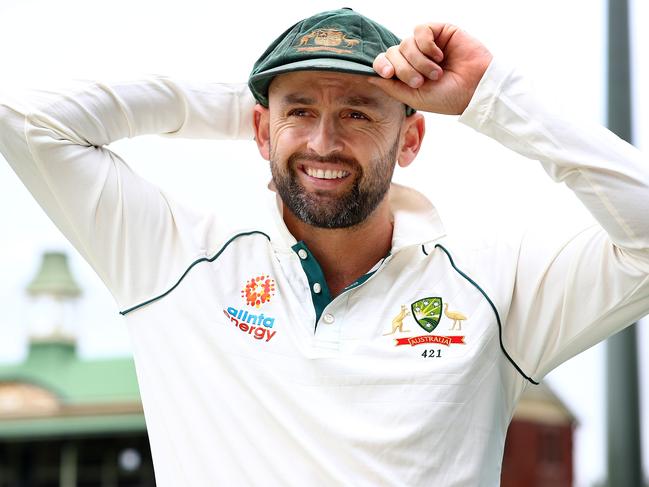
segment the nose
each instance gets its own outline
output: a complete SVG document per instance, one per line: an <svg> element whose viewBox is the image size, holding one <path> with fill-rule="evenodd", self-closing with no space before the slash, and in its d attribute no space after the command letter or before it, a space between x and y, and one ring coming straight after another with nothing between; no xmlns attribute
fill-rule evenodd
<svg viewBox="0 0 649 487"><path fill-rule="evenodd" d="M307 146L309 150L321 156L324 156L336 152L342 152L343 146L342 134L340 132L340 128L335 117L329 116L320 116L318 123L313 125L312 129L309 135Z"/></svg>

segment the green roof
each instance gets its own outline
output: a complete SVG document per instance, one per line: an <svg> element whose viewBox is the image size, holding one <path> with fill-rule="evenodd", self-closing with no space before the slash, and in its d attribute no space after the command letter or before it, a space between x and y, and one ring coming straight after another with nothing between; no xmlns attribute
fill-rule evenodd
<svg viewBox="0 0 649 487"><path fill-rule="evenodd" d="M30 383L47 389L57 396L65 404L124 402L140 400L139 392L133 359L129 357L94 360L82 360L76 355L73 343L35 342L31 344L28 357L24 362L17 364L0 365L0 381L17 381Z"/></svg>
<svg viewBox="0 0 649 487"><path fill-rule="evenodd" d="M24 362L16 364L0 364L0 386L27 385L52 398L55 407L42 412L11 410L5 415L0 409L0 438L88 433L98 433L112 431L122 431L145 430L145 425L133 359L128 357L105 359L83 360L77 356L73 341L48 341L31 343L28 357Z"/></svg>

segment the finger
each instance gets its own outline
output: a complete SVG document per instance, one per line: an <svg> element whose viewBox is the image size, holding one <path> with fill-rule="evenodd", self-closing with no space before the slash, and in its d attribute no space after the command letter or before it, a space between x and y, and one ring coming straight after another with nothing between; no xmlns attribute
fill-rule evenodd
<svg viewBox="0 0 649 487"><path fill-rule="evenodd" d="M414 34L414 39L420 51L438 63L444 59L444 54L436 42L435 31L432 25L428 24L422 24L415 27Z"/></svg>
<svg viewBox="0 0 649 487"><path fill-rule="evenodd" d="M423 84L425 80L423 76L408 62L400 51L398 46L392 46L385 53L388 60L390 62L394 69L396 77L413 88L417 88Z"/></svg>
<svg viewBox="0 0 649 487"><path fill-rule="evenodd" d="M409 86L398 80L392 79L385 79L374 77L368 78L369 83L378 87L391 97L408 104L412 97L412 90Z"/></svg>
<svg viewBox="0 0 649 487"><path fill-rule="evenodd" d="M400 47L400 51L407 61L412 66L421 74L433 80L437 80L442 75L442 69L420 50L413 37L402 40Z"/></svg>
<svg viewBox="0 0 649 487"><path fill-rule="evenodd" d="M385 53L379 53L376 57L373 63L373 69L381 76L388 79L394 77L394 69L392 65L388 60Z"/></svg>

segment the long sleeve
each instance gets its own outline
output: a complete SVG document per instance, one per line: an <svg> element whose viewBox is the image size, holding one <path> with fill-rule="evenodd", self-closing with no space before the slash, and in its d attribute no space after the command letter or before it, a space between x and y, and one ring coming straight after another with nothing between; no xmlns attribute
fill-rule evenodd
<svg viewBox="0 0 649 487"><path fill-rule="evenodd" d="M207 244L196 238L196 227L218 240L218 216L202 215L179 205L158 188L141 177L107 145L122 138L148 134L193 138L237 138L252 139L252 109L254 102L245 85L175 81L161 76L137 81L114 83L82 83L73 89L58 92L33 91L17 98L0 97L0 152L51 219L101 277L121 307L140 301L163 288L188 264L187 259L207 251Z"/></svg>
<svg viewBox="0 0 649 487"><path fill-rule="evenodd" d="M557 245L549 245L551 228L536 229L525 234L515 252L515 274L510 305L504 325L504 342L526 371L539 378L564 361L623 328L649 312L649 163L638 150L601 126L568 120L546 108L546 104L534 96L525 79L519 74L494 60L488 69L461 121L522 155L539 161L551 178L568 186L592 214L598 225L578 232L571 238Z"/></svg>

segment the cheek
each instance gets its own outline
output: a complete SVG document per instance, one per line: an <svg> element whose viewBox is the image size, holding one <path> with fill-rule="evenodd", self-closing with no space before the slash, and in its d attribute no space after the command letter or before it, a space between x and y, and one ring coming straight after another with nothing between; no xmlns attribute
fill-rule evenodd
<svg viewBox="0 0 649 487"><path fill-rule="evenodd" d="M392 144L394 136L399 132L390 124L378 122L374 124L360 124L357 126L351 127L350 136L353 136L357 141L361 141L374 147L380 147Z"/></svg>
<svg viewBox="0 0 649 487"><path fill-rule="evenodd" d="M378 158L382 159L388 156L394 144L394 140L391 139L384 134L366 133L362 143L358 145L358 148L365 154L366 158L372 160Z"/></svg>
<svg viewBox="0 0 649 487"><path fill-rule="evenodd" d="M271 124L270 131L270 135L271 143L276 147L292 146L299 142L300 138L304 138L304 130L291 123L285 122L281 123Z"/></svg>

